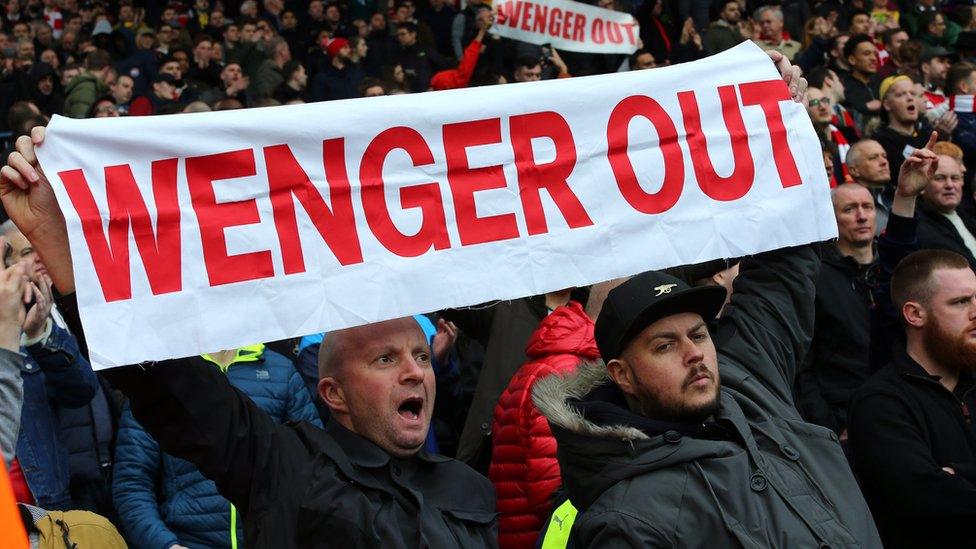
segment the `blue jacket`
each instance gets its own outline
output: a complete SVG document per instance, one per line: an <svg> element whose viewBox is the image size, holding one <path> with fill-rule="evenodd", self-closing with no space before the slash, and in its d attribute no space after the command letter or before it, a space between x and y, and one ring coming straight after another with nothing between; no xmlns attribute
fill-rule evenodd
<svg viewBox="0 0 976 549"><path fill-rule="evenodd" d="M239 515L229 502L219 495L213 482L204 478L195 466L188 462L163 453L158 444L135 420L127 404L121 418L116 451L113 484L113 498L129 544L140 549L167 549L176 543L188 547L239 547L243 536L243 526ZM225 372L232 385L266 411L279 423L290 421L307 421L321 428L321 423L301 379L290 360L258 344L238 350L238 355Z"/></svg>
<svg viewBox="0 0 976 549"><path fill-rule="evenodd" d="M20 350L27 355L21 370L24 389L24 400L21 417L21 428L17 443L16 454L37 506L53 510L67 510L71 508L69 489L69 459L67 450L62 442L61 431L55 408L77 408L87 405L95 394L98 383L89 363L80 353L76 338L52 321L51 333L45 341Z"/></svg>

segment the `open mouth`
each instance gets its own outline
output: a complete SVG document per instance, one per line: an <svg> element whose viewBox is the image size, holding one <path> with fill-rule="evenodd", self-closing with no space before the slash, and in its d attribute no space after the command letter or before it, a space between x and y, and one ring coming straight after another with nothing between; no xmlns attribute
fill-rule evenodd
<svg viewBox="0 0 976 549"><path fill-rule="evenodd" d="M408 420L415 420L419 419L423 409L423 399L420 397L412 397L403 401L397 409L398 414Z"/></svg>

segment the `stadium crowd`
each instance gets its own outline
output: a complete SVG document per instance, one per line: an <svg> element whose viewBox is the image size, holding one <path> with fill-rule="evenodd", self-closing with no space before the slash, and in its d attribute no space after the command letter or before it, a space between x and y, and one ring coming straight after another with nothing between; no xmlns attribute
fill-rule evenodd
<svg viewBox="0 0 976 549"><path fill-rule="evenodd" d="M0 452L32 546L179 548L255 546L428 547L956 547L969 545L976 506L976 287L976 2L961 0L596 0L595 6L631 13L640 26L640 47L631 55L566 52L496 36L488 0L194 0L6 0L0 7L0 129L6 136L0 192L5 210L0 232ZM750 40L769 53L819 135L839 235L834 241L687 266L526 298L430 313L351 329L213 352L202 356L93 372L78 312L64 220L34 153L50 117L150 116L263 107L653 69L700 59Z"/></svg>

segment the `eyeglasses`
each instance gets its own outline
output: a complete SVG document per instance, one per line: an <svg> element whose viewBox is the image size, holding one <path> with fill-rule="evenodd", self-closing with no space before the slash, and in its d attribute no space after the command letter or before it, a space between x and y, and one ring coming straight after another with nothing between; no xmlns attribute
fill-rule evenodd
<svg viewBox="0 0 976 549"><path fill-rule="evenodd" d="M830 105L830 99L826 97L822 98L809 100L808 105L811 107L816 107L822 105L829 107Z"/></svg>

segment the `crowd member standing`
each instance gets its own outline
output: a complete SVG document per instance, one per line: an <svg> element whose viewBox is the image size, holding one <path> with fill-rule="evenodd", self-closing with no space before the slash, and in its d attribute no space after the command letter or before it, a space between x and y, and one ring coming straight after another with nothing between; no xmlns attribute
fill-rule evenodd
<svg viewBox="0 0 976 549"><path fill-rule="evenodd" d="M968 412L974 404L972 365L976 359L972 328L976 312L976 275L965 258L949 251L925 250L902 257L915 247L915 197L926 188L942 158L929 151L917 151L903 166L888 228L879 245L884 272L892 273L890 281L882 280L877 293L905 329L905 343L895 349L891 362L865 383L852 400L849 423L851 456L886 547L957 546L968 544L971 537L970 526L976 513L976 477L972 468L976 455L976 440Z"/></svg>
<svg viewBox="0 0 976 549"><path fill-rule="evenodd" d="M874 241L876 230L875 199L863 185L848 183L840 185L831 191L833 206L838 228L838 241L823 246L821 267L816 279L815 322L811 347L797 380L798 404L806 420L831 429L844 441L847 437L847 411L853 392L870 376L870 313L873 302L871 280L876 263Z"/></svg>
<svg viewBox="0 0 976 549"><path fill-rule="evenodd" d="M499 545L502 549L535 548L536 539L550 512L550 499L561 482L556 455L556 444L545 418L532 403L531 392L536 382L550 375L572 373L581 362L592 362L600 357L593 336L593 321L588 317L579 303L572 301L560 307L544 318L528 343L526 354L530 360L517 371L499 399L493 418L493 451L489 476L495 487L498 499L499 523Z"/></svg>
<svg viewBox="0 0 976 549"><path fill-rule="evenodd" d="M213 482L206 479L193 464L163 452L158 442L137 422L128 406L123 413L119 431L113 482L113 495L127 539L134 547L165 547L179 546L238 547L238 540L243 540L244 525L233 505L221 496ZM231 385L249 398L277 424L305 421L318 427L323 426L298 373L287 358L259 344L247 347L204 355L203 359L226 376Z"/></svg>

